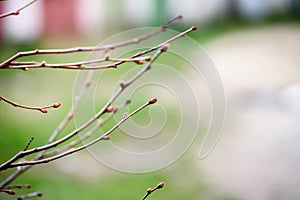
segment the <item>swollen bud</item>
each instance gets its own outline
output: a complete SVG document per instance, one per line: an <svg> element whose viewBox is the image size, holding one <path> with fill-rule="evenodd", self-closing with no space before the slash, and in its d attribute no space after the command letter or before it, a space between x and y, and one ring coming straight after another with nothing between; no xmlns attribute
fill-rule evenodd
<svg viewBox="0 0 300 200"><path fill-rule="evenodd" d="M157 102L159 100L157 99L159 98L155 97L151 99L151 101L150 99L148 103L151 104L153 104Z"/></svg>
<svg viewBox="0 0 300 200"><path fill-rule="evenodd" d="M48 110L46 109L41 109L39 110L43 113L48 113Z"/></svg>
<svg viewBox="0 0 300 200"><path fill-rule="evenodd" d="M147 191L147 193L149 193L153 192L153 189L152 188L148 188Z"/></svg>
<svg viewBox="0 0 300 200"><path fill-rule="evenodd" d="M106 112L116 112L118 109L118 107L116 106L110 106L106 108Z"/></svg>
<svg viewBox="0 0 300 200"><path fill-rule="evenodd" d="M133 62L137 63L135 64L144 64L144 60L137 60Z"/></svg>
<svg viewBox="0 0 300 200"><path fill-rule="evenodd" d="M107 135L103 137L103 140L110 140L112 138L108 135Z"/></svg>
<svg viewBox="0 0 300 200"><path fill-rule="evenodd" d="M170 46L169 44L166 44L161 47L161 51L167 51Z"/></svg>
<svg viewBox="0 0 300 200"><path fill-rule="evenodd" d="M61 106L62 105L61 102L57 102L53 104L53 108L57 108Z"/></svg>
<svg viewBox="0 0 300 200"><path fill-rule="evenodd" d="M165 184L166 183L162 182L160 183L155 187L158 189L163 188Z"/></svg>

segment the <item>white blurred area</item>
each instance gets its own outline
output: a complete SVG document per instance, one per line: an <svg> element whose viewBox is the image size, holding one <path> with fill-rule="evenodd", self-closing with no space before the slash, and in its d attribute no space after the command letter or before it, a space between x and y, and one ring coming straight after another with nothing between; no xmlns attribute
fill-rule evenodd
<svg viewBox="0 0 300 200"><path fill-rule="evenodd" d="M227 117L222 137L215 149L209 157L199 162L200 168L204 170L205 180L210 183L213 191L220 194L227 194L238 199L251 200L296 199L300 198L300 176L299 172L300 166L300 63L299 55L300 49L300 26L296 24L284 25L284 24L231 33L223 36L206 46L207 50L214 61L223 80L227 99Z"/></svg>

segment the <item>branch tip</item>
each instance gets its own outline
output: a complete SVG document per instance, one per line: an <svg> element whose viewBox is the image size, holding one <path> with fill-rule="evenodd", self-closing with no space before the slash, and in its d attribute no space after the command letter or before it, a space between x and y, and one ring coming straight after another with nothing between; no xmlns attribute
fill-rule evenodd
<svg viewBox="0 0 300 200"><path fill-rule="evenodd" d="M148 103L151 104L153 104L157 102L159 100L157 99L159 98L155 97L151 99L151 101L150 99Z"/></svg>
<svg viewBox="0 0 300 200"><path fill-rule="evenodd" d="M165 184L165 182L163 182L159 183L156 187L158 189L163 188Z"/></svg>
<svg viewBox="0 0 300 200"><path fill-rule="evenodd" d="M0 192L4 192L10 195L14 195L17 193L13 190L7 190L3 189L5 190L1 189L0 188Z"/></svg>
<svg viewBox="0 0 300 200"><path fill-rule="evenodd" d="M57 102L53 104L53 108L57 108L61 106L62 105L61 102Z"/></svg>

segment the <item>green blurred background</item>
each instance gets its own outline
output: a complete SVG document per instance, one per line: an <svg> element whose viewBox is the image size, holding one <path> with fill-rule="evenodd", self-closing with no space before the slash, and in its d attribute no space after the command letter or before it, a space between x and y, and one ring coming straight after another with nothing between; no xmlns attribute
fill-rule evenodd
<svg viewBox="0 0 300 200"><path fill-rule="evenodd" d="M239 143L239 137L230 137L231 127L244 126L234 119L239 117L244 110L237 110L242 107L251 110L248 100L256 97L250 96L264 87L263 93L269 94L268 85L263 82L260 86L233 88L233 85L239 85L239 70L222 68L222 56L231 47L227 44L240 49L235 52L244 51L243 44L255 43L263 45L269 41L254 37L256 33L265 33L270 40L272 35L283 35L270 42L277 42L291 37L295 52L286 52L283 48L282 56L299 53L299 45L293 37L299 34L299 1L287 1L283 3L279 1L253 1L260 5L253 5L247 1L188 1L184 4L174 1L140 1L139 3L131 1L48 1L44 0L25 10L20 16L1 19L0 27L0 56L2 61L17 52L39 48L60 48L93 45L97 44L112 34L135 27L156 26L178 13L188 17L170 28L180 31L192 25L198 26L200 30L190 36L204 46L213 60L216 54L216 65L224 82L225 90L228 99L228 118L225 125L225 132L222 138L226 137L235 144ZM239 162L239 155L231 159L232 152L243 151L243 145L231 150L235 146L221 141L211 159L200 161L196 159L203 134L199 133L193 144L181 158L170 166L155 172L139 174L128 174L112 170L100 164L85 151L65 158L61 161L36 166L18 178L14 184L30 184L32 189L17 190L18 195L41 190L44 199L141 199L148 187L153 187L161 181L166 182L166 187L152 194L148 199L212 199L216 200L243 199L286 199L293 199L298 193L293 188L286 192L285 182L300 183L298 174L292 180L289 174L274 180L279 184L261 191L251 187L255 182L251 182L249 177L264 177L265 171L255 168L253 175L251 170L235 167L244 165ZM58 109L50 109L48 115L16 108L0 101L0 162L4 162L24 147L31 136L35 138L31 147L42 145L67 113L72 104L73 86L77 72L67 70L37 69L27 71L2 69L0 75L0 91L3 96L26 105L46 105L59 101L64 105ZM76 53L71 55L43 56L33 57L51 62L70 62L86 59L87 53ZM288 73L296 76L284 78L289 81L279 81L271 87L272 91L289 85L299 85L299 60L296 70ZM294 112L285 111L291 121L299 119L298 103L291 108ZM19 2L0 2L2 12L18 7ZM286 166L279 170L289 170L290 165L299 166L299 160L285 160ZM255 158L262 153L251 150L251 144L245 157ZM252 124L250 142L262 141L254 134L256 125ZM0 173L0 180L4 180L12 171L8 170ZM15 199L15 197L0 193L0 199ZM260 101L269 105L273 102L274 97ZM74 129L75 125L71 122L64 133ZM235 83L227 73L235 74L237 78ZM261 52L267 58L273 58L271 53ZM217 158L229 156L229 161L225 162ZM244 62L252 61L254 67L257 60L253 57ZM136 117L141 120L148 115L142 113ZM265 153L264 161L275 154ZM258 74L265 72L253 67L253 71ZM295 147L291 151L297 155L300 151ZM90 15L83 20L84 13L88 13L91 8ZM283 62L283 68L294 64ZM261 160L254 160L255 165L260 166ZM144 101L137 99L133 107ZM273 110L289 109L275 106ZM35 25L25 25L32 19ZM281 143L276 143L268 149L277 147ZM276 171L269 171L272 177L276 175ZM297 125L291 132L300 131ZM242 40L241 44L228 42ZM287 148L280 146L289 156ZM77 25L77 13L81 17ZM81 10L77 5L86 5ZM38 13L33 17L29 16L34 12ZM269 124L277 124L275 119ZM294 56L287 60L298 59ZM293 102L299 101L292 96ZM229 182L235 182L240 188ZM254 46L253 51L260 51ZM169 65L176 61L169 60ZM287 106L294 105L288 101ZM290 141L285 141L288 147ZM248 169L254 169L250 164ZM275 44L274 48L281 48ZM222 151L228 153L223 156ZM29 28L34 31L25 31ZM202 15L197 12L207 13ZM98 103L104 103L104 99ZM251 120L246 117L245 121ZM257 110L262 110L259 106Z"/></svg>

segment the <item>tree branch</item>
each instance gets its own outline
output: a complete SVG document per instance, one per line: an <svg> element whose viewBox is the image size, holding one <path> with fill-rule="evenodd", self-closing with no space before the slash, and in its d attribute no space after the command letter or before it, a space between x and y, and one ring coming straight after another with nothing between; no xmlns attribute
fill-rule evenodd
<svg viewBox="0 0 300 200"><path fill-rule="evenodd" d="M0 96L0 101L2 100L7 103L15 107L17 107L30 110L35 110L39 111L43 113L48 113L48 108L57 108L61 106L61 103L59 102L57 102L51 105L40 107L34 107L22 105L18 103L12 101L2 96Z"/></svg>
<svg viewBox="0 0 300 200"><path fill-rule="evenodd" d="M125 88L131 84L151 68L152 63L158 58L161 53L167 50L169 45L168 43L173 41L179 38L184 36L188 33L197 29L196 27L191 27L191 28L175 36L155 47L149 49L140 53L136 54L140 56L150 52L153 51L157 50L157 51L152 58L145 66L145 67L130 79L126 82L124 82L120 83L120 87L119 89L115 94L99 112L87 122L77 129L71 133L62 138L61 139L43 146L24 151L21 151L13 157L8 161L4 163L0 166L0 171L9 168L11 168L10 164L12 164L12 163L20 158L22 158L27 155L42 151L47 150L60 144L68 140L79 133L83 130L89 126L96 120L105 113L107 109L123 91Z"/></svg>
<svg viewBox="0 0 300 200"><path fill-rule="evenodd" d="M105 56L104 58L86 61L85 61L70 63L50 64L45 61L39 62L13 62L6 68L13 69L19 69L28 70L32 68L58 68L63 69L82 70L93 70L100 69L115 68L122 63L129 62L133 62L139 64L144 64L145 61L150 61L151 57L150 56L138 58L110 58L109 56ZM116 62L118 63L114 63L105 65L96 66L98 65L89 66L87 65L101 63L103 62Z"/></svg>
<svg viewBox="0 0 300 200"><path fill-rule="evenodd" d="M11 63L19 58L29 56L43 54L62 54L80 52L102 51L107 51L115 49L121 47L139 43L140 41L145 40L157 34L158 33L163 31L170 26L170 25L179 20L183 18L182 17L181 15L178 16L170 20L164 24L150 32L146 33L145 34L130 40L125 41L118 43L107 45L102 46L82 47L78 47L62 49L48 49L40 50L38 49L30 51L20 52L9 58L5 61L0 64L0 69L6 68L10 68ZM30 62L34 64L36 62Z"/></svg>
<svg viewBox="0 0 300 200"><path fill-rule="evenodd" d="M15 11L13 11L6 13L0 15L0 19L3 18L14 15L19 15L21 11L28 7L37 1L38 0L32 0L32 1L26 4L20 8Z"/></svg>
<svg viewBox="0 0 300 200"><path fill-rule="evenodd" d="M82 150L93 145L98 142L102 140L106 140L110 137L106 137L108 136L122 124L128 119L145 108L146 107L157 102L157 98L153 98L143 105L125 117L124 117L115 125L108 131L106 133L92 141L79 147L75 148L73 148L67 151L57 155L47 158L39 160L29 161L25 161L16 163L12 163L10 164L10 168L21 166L32 165L47 163L77 152Z"/></svg>

